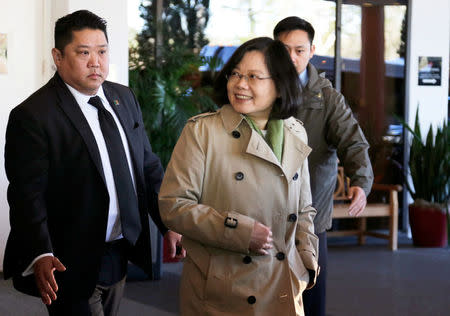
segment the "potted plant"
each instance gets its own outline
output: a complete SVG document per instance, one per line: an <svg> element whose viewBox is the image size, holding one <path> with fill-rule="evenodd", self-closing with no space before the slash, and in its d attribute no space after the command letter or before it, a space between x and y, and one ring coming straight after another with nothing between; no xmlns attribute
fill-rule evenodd
<svg viewBox="0 0 450 316"><path fill-rule="evenodd" d="M410 175L412 180L413 188L411 186L407 178L405 182L407 188L415 202L409 205L409 217L414 246L425 247L443 247L447 245L448 239L447 233L449 224L450 168L450 130L448 124L444 121L442 128L438 128L434 135L432 125L428 131L425 142L422 137L417 111L416 113L414 131L405 123L403 124L412 135L410 148L409 163Z"/></svg>
<svg viewBox="0 0 450 316"><path fill-rule="evenodd" d="M159 67L138 67L129 70L129 77L130 85L135 93L141 106L144 122L153 150L159 157L164 167L166 167L171 155L174 146L182 129L190 117L203 112L216 110L216 106L210 96L209 87L201 86L197 83L198 68L204 61L199 56L182 49L178 49L167 54Z"/></svg>

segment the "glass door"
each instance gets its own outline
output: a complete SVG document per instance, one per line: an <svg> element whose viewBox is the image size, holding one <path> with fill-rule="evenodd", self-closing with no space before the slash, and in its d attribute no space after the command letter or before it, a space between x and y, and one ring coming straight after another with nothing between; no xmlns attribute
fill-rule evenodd
<svg viewBox="0 0 450 316"><path fill-rule="evenodd" d="M343 2L342 8L341 47L342 65L341 69L342 85L342 92L358 120L371 146L370 155L374 170L375 182L389 184L399 184L403 183L402 172L403 155L402 134L402 127L398 118L404 118L406 33L407 1L365 1L349 0ZM400 222L402 222L402 212L400 212Z"/></svg>

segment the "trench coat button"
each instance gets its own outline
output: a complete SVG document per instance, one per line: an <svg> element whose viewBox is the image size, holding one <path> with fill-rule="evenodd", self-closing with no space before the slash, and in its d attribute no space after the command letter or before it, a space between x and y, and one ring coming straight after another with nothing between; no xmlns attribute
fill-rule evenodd
<svg viewBox="0 0 450 316"><path fill-rule="evenodd" d="M294 177L293 178L293 179L295 182L298 178L298 173L295 173Z"/></svg>
<svg viewBox="0 0 450 316"><path fill-rule="evenodd" d="M250 264L252 262L252 258L249 256L245 256L243 259L243 263L246 264Z"/></svg>
<svg viewBox="0 0 450 316"><path fill-rule="evenodd" d="M232 136L237 139L238 138L240 138L240 132L235 130L233 131L232 132Z"/></svg>
<svg viewBox="0 0 450 316"><path fill-rule="evenodd" d="M283 252L279 252L276 254L276 258L281 261L285 259L285 254Z"/></svg>
<svg viewBox="0 0 450 316"><path fill-rule="evenodd" d="M296 246L299 245L300 241L297 239L295 239L295 244Z"/></svg>
<svg viewBox="0 0 450 316"><path fill-rule="evenodd" d="M241 172L237 172L235 175L235 179L239 181L243 180L244 178L244 174Z"/></svg>
<svg viewBox="0 0 450 316"><path fill-rule="evenodd" d="M237 227L238 225L238 220L236 218L226 217L225 220L224 224L226 227L233 228L233 229Z"/></svg>
<svg viewBox="0 0 450 316"><path fill-rule="evenodd" d="M256 300L255 296L249 296L247 299L247 300L249 304L253 304L257 301Z"/></svg>
<svg viewBox="0 0 450 316"><path fill-rule="evenodd" d="M297 215L294 213L290 214L288 217L288 221L293 222L295 222L297 219Z"/></svg>

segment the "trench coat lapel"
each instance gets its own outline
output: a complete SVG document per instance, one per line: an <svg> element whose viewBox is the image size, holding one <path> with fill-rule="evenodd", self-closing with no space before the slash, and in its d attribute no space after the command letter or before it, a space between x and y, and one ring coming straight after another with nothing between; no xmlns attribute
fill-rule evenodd
<svg viewBox="0 0 450 316"><path fill-rule="evenodd" d="M302 133L296 129L295 125L289 119L285 121L284 128L284 142L283 149L282 168L285 175L288 179L292 179L297 171L299 170L302 165L304 161L312 150L309 146L302 141L297 134Z"/></svg>
<svg viewBox="0 0 450 316"><path fill-rule="evenodd" d="M284 139L282 163L279 162L273 151L264 139L248 125L240 114L234 111L230 105L224 105L220 110L225 128L228 134L238 129L246 133L252 133L246 148L246 153L265 160L279 167L284 173L287 179L291 179L295 174L311 151L311 148L301 140L302 131L298 130L298 126L294 118L290 118L284 121Z"/></svg>
<svg viewBox="0 0 450 316"><path fill-rule="evenodd" d="M246 152L274 164L281 168L287 179L292 179L297 171L298 171L307 157L310 153L312 149L300 139L301 131L296 130L296 125L292 123L291 119L287 119L284 124L284 139L282 160L281 165L273 151L264 139L255 131L251 130L251 136L247 147Z"/></svg>
<svg viewBox="0 0 450 316"><path fill-rule="evenodd" d="M93 162L101 176L106 186L106 182L101 161L100 154L92 131L87 121L75 99L57 72L53 78L55 81L56 91L59 97L60 101L59 105L72 123L83 139Z"/></svg>
<svg viewBox="0 0 450 316"><path fill-rule="evenodd" d="M280 163L272 150L265 140L258 134L255 130L251 129L251 135L246 151L247 153L255 156L265 160L278 166L281 168Z"/></svg>
<svg viewBox="0 0 450 316"><path fill-rule="evenodd" d="M235 130L239 130L244 134L250 133L250 138L246 148L246 153L265 160L278 166L281 168L280 162L278 160L272 150L263 138L257 132L252 129L244 119L242 115L234 110L231 105L224 105L219 111L221 112L222 120L226 131L230 134Z"/></svg>

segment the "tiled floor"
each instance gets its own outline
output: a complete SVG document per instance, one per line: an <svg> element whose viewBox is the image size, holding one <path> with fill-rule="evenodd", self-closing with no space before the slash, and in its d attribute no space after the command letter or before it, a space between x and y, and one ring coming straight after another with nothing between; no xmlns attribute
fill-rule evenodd
<svg viewBox="0 0 450 316"><path fill-rule="evenodd" d="M351 239L329 239L328 297L327 316L450 316L450 248L426 249L414 248L408 239L401 237L398 251L394 252L389 251L385 241L368 239L368 245L360 247ZM120 308L120 316L138 316L142 315L157 316L167 316L178 315L178 286L182 265L178 263L164 264L164 273L161 281L128 281L126 288L125 295ZM38 299L23 295L13 290L10 281L0 281L0 316L29 316L46 315L45 309Z"/></svg>

